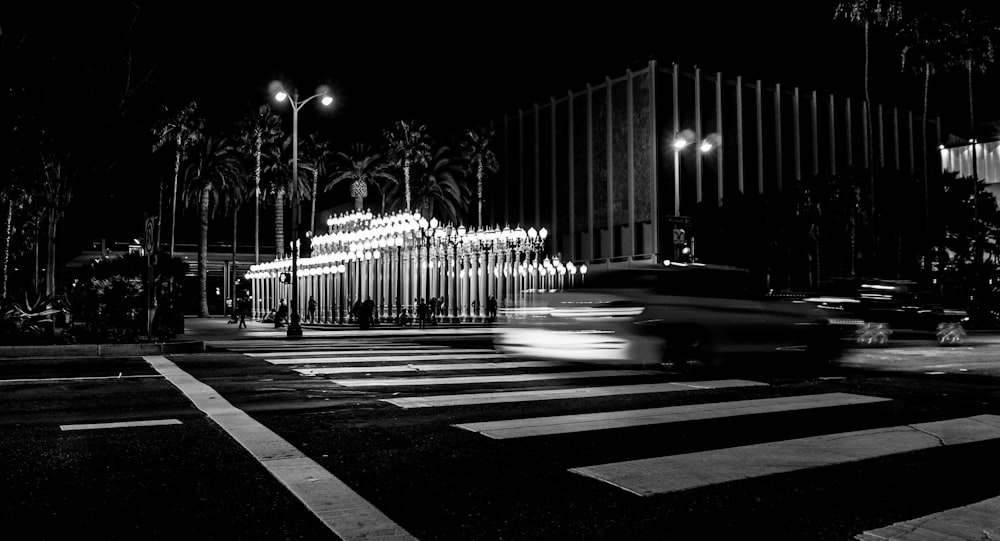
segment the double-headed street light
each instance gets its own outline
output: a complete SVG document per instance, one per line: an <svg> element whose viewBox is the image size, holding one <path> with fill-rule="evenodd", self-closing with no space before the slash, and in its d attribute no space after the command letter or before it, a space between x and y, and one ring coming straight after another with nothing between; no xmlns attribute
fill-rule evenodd
<svg viewBox="0 0 1000 541"><path fill-rule="evenodd" d="M316 94L304 99L300 100L296 89L292 89L291 95L278 83L274 96L276 101L281 102L288 100L292 108L293 127L292 131L293 145L292 182L293 197L292 218L292 262L291 273L292 291L289 305L290 309L290 322L287 328L287 338L302 337L302 331L297 303L298 288L297 275L299 243L298 235L299 219L299 203L297 194L298 144L298 111L307 103L316 98L320 98L320 103L327 108L333 103L333 98L325 87L321 87Z"/></svg>
<svg viewBox="0 0 1000 541"><path fill-rule="evenodd" d="M674 216L680 216L680 152L693 143L697 142L694 133L690 130L685 130L676 134L673 140L672 144L674 151ZM698 151L702 154L706 154L710 152L721 144L721 138L718 134L710 133L698 143Z"/></svg>

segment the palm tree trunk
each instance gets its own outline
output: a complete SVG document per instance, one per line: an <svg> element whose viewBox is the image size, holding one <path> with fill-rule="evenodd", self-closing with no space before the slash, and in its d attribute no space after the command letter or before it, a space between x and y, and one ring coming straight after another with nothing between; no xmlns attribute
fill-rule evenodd
<svg viewBox="0 0 1000 541"><path fill-rule="evenodd" d="M2 282L0 282L0 300L6 298L7 292L7 283L10 252L10 244L12 236L12 220L14 208L13 198L8 200L5 228L5 236L4 249L2 261L2 268L0 268L0 274L2 274Z"/></svg>
<svg viewBox="0 0 1000 541"><path fill-rule="evenodd" d="M872 223L871 231L872 237L872 254L877 253L878 235L878 226L874 223L876 219L875 204L875 167L873 147L874 147L872 122L872 111L873 105L870 95L870 22L866 21L864 25L865 45L865 63L864 84L865 100L867 105L866 112L866 134L868 143L866 151L868 159L869 169L870 208L869 213Z"/></svg>
<svg viewBox="0 0 1000 541"><path fill-rule="evenodd" d="M161 180L159 187L158 206L157 227L156 232L154 250L158 251L160 247L163 217L164 203L164 184Z"/></svg>
<svg viewBox="0 0 1000 541"><path fill-rule="evenodd" d="M236 266L237 254L238 226L238 216L239 208L238 203L234 206L233 217L233 230L231 270L232 274L230 277L228 286L233 288L230 296L232 299L232 311L230 315L235 315L236 303L236 298L235 283L237 270Z"/></svg>
<svg viewBox="0 0 1000 541"><path fill-rule="evenodd" d="M923 101L923 113L921 126L922 136L923 175L924 217L924 233L925 245L923 249L925 272L929 273L931 270L931 259L930 248L933 242L930 236L929 213L929 179L927 154L929 150L927 142L927 118L929 110L929 87L931 72L931 66L930 62L926 62L924 67L925 71L925 79Z"/></svg>
<svg viewBox="0 0 1000 541"><path fill-rule="evenodd" d="M47 229L47 237L46 241L47 245L46 271L45 284L45 293L50 296L55 294L55 285L56 279L55 275L56 265L56 236L60 213L57 208L53 208L48 212Z"/></svg>
<svg viewBox="0 0 1000 541"><path fill-rule="evenodd" d="M200 297L200 310L199 317L205 318L209 317L208 303L207 298L207 255L209 212L210 190L206 187L202 192L199 209L200 229L199 241L198 264L199 293Z"/></svg>
<svg viewBox="0 0 1000 541"><path fill-rule="evenodd" d="M177 208L177 192L182 148L181 150L182 138L181 131L178 131L176 145L174 175L172 203L171 232L170 257L173 257L175 249L175 227Z"/></svg>
<svg viewBox="0 0 1000 541"><path fill-rule="evenodd" d="M406 210L408 213L411 209L411 201L410 178L410 165L409 160L404 160L403 173L404 171L405 195Z"/></svg>
<svg viewBox="0 0 1000 541"><path fill-rule="evenodd" d="M255 233L254 238L255 264L260 264L260 245L259 241L260 233L260 192L261 170L262 134L258 131L256 140L255 165Z"/></svg>
<svg viewBox="0 0 1000 541"><path fill-rule="evenodd" d="M479 161L477 169L477 187L478 209L478 225L481 229L483 225L482 219L483 189L483 182L484 170L482 161Z"/></svg>
<svg viewBox="0 0 1000 541"><path fill-rule="evenodd" d="M283 214L284 210L284 202L285 196L284 189L279 188L275 198L275 215L274 219L275 229L275 246L276 256L280 257L284 255L284 218Z"/></svg>
<svg viewBox="0 0 1000 541"><path fill-rule="evenodd" d="M313 178L311 189L311 217L308 228L308 231L312 231L315 226L317 188L318 182L318 171L314 173Z"/></svg>
<svg viewBox="0 0 1000 541"><path fill-rule="evenodd" d="M363 199L361 196L357 196L354 198L355 202L355 210L359 210L358 211L362 210L363 204Z"/></svg>

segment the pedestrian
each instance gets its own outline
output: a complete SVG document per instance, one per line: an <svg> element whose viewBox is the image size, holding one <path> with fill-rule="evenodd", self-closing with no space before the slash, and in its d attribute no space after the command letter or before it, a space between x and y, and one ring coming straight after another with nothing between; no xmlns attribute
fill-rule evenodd
<svg viewBox="0 0 1000 541"><path fill-rule="evenodd" d="M317 303L313 296L310 296L307 305L308 315L308 319L310 323L315 323L315 315L317 307Z"/></svg>
<svg viewBox="0 0 1000 541"><path fill-rule="evenodd" d="M236 305L232 297L227 297L225 301L226 310L230 313L230 319L226 322L229 324L236 323L238 318L236 310Z"/></svg>
<svg viewBox="0 0 1000 541"><path fill-rule="evenodd" d="M417 306L417 313L418 325L420 329L426 328L425 327L426 320L428 316L428 307L423 298L421 298Z"/></svg>
<svg viewBox="0 0 1000 541"><path fill-rule="evenodd" d="M276 329L284 326L285 322L288 315L288 306L285 299L280 299L279 305L275 313L274 324Z"/></svg>
<svg viewBox="0 0 1000 541"><path fill-rule="evenodd" d="M437 310L437 297L431 297L428 302L428 317L429 323L433 325L436 324Z"/></svg>
<svg viewBox="0 0 1000 541"><path fill-rule="evenodd" d="M242 297L237 301L237 305L238 321L239 321L238 328L246 328L245 318L249 309L249 297Z"/></svg>
<svg viewBox="0 0 1000 541"><path fill-rule="evenodd" d="M478 299L474 299L472 303L472 313L473 317L479 317L480 313L480 303Z"/></svg>
<svg viewBox="0 0 1000 541"><path fill-rule="evenodd" d="M354 322L360 322L361 312L362 308L362 304L360 298L352 305L350 313L351 319Z"/></svg>
<svg viewBox="0 0 1000 541"><path fill-rule="evenodd" d="M360 329L367 329L371 327L373 320L375 305L370 296L369 296L362 305L360 309Z"/></svg>
<svg viewBox="0 0 1000 541"><path fill-rule="evenodd" d="M487 309L488 317L490 322L494 322L496 320L497 310L497 302L495 296L491 295L487 302Z"/></svg>

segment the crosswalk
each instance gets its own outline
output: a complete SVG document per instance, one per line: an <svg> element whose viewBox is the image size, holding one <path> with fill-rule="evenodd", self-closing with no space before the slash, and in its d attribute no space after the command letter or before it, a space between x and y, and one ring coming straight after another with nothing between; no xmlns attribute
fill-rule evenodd
<svg viewBox="0 0 1000 541"><path fill-rule="evenodd" d="M891 406L891 398L844 392L801 392L779 388L764 381L725 379L688 381L671 371L587 366L570 362L527 360L508 356L489 349L456 348L361 337L332 346L314 343L269 345L234 343L227 348L309 378L321 378L340 387L368 389L374 399L402 410L475 411L486 419L452 424L453 429L491 440L545 441L571 434L613 438L618 431L642 427L668 430L675 425L783 414L809 414L834 411L863 416L866 408ZM565 472L638 498L648 498L666 494L880 458L890 458L917 451L1000 440L1000 415L974 414L906 424L827 433L691 452L600 463L578 464ZM1000 516L982 512L996 501L943 510L951 529L978 532L1000 530ZM500 418L488 408L498 405L522 404L549 414ZM889 523L856 533L859 539L875 539L879 532L904 530ZM904 536L883 539L919 539L923 522L914 516ZM643 402L655 407L620 409L609 398ZM692 403L655 406L659 400L684 401L691 396Z"/></svg>

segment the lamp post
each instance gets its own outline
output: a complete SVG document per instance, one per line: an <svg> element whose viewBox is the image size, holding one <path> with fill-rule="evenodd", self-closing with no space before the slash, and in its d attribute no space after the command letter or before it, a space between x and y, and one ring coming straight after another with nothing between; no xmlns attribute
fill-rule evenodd
<svg viewBox="0 0 1000 541"><path fill-rule="evenodd" d="M426 258L425 275L425 288L426 294L424 298L430 300L431 288L430 284L432 271L431 270L431 242L434 237L439 224L437 218L432 217L430 221L423 217L419 218L419 229L421 236L425 241L425 254Z"/></svg>
<svg viewBox="0 0 1000 541"><path fill-rule="evenodd" d="M298 309L298 284L297 277L299 242L298 238L299 214L299 204L297 192L298 146L298 111L307 103L315 98L321 98L321 104L327 107L332 104L333 99L325 89L303 100L299 99L297 90L293 89L291 96L283 88L279 88L274 95L276 101L281 102L288 100L292 108L293 126L292 132L293 140L292 187L293 192L292 223L292 231L293 243L291 272L292 290L290 304L290 322L287 328L286 336L290 338L302 337L302 331Z"/></svg>

